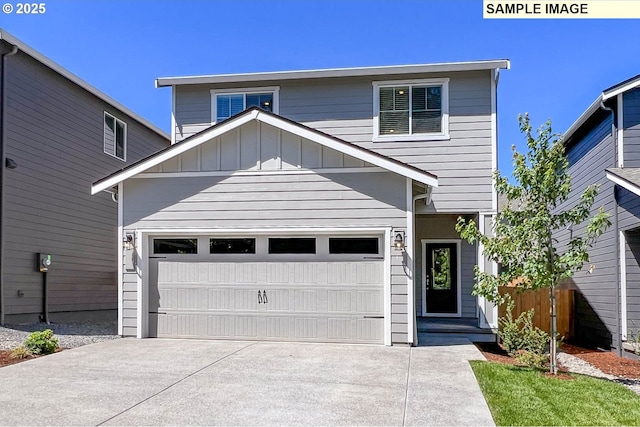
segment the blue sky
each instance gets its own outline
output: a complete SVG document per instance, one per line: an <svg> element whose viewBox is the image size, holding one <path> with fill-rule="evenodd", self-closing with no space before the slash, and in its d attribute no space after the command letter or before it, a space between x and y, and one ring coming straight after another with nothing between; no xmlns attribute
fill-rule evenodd
<svg viewBox="0 0 640 427"><path fill-rule="evenodd" d="M604 88L640 73L638 46L640 23L636 20L489 20L482 19L482 0L411 0L378 1L352 0L333 1L291 0L252 1L130 0L48 0L44 15L0 15L0 26L34 48L167 131L170 127L170 88L154 89L155 77L206 74L405 64L506 58L511 60L511 70L502 71L498 90L499 168L505 173L511 173L511 144L524 150L524 143L517 126L517 115L528 111L535 126L550 118L556 131L564 132Z"/></svg>

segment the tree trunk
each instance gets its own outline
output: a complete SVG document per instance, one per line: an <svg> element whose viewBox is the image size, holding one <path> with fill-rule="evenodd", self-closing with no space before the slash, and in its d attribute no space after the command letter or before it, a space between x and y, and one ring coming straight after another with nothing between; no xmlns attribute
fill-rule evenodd
<svg viewBox="0 0 640 427"><path fill-rule="evenodd" d="M556 310L556 306L555 285L550 286L550 355L550 373L557 374L557 338L556 340L557 333Z"/></svg>

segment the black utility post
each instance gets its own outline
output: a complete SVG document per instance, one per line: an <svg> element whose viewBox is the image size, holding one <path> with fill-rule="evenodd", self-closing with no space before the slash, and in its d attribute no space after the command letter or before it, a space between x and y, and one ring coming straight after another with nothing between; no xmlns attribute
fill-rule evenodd
<svg viewBox="0 0 640 427"><path fill-rule="evenodd" d="M49 319L48 304L48 296L47 273L49 268L52 262L52 258L51 254L36 253L36 257L37 265L36 267L39 272L43 273L43 305L41 319L43 321L49 325L50 323Z"/></svg>

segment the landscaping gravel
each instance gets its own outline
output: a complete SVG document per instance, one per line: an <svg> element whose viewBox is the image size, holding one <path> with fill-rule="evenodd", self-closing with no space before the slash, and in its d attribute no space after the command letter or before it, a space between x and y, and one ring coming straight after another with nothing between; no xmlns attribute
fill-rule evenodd
<svg viewBox="0 0 640 427"><path fill-rule="evenodd" d="M0 350L9 350L21 345L31 332L52 329L56 337L61 348L74 348L93 343L120 338L117 334L117 322L89 323L52 323L48 325L45 323L40 322L38 323L23 325L6 325L0 328Z"/></svg>
<svg viewBox="0 0 640 427"><path fill-rule="evenodd" d="M617 382L622 384L636 393L640 395L640 380L622 378L605 373L587 362L573 355L562 352L557 354L558 362L569 371L575 373L601 378Z"/></svg>

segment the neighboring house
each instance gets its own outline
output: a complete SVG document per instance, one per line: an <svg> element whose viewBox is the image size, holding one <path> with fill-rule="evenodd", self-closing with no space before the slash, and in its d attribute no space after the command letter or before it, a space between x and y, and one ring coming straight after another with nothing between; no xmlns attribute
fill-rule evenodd
<svg viewBox="0 0 640 427"><path fill-rule="evenodd" d="M594 248L589 251L590 258L584 269L576 273L569 284L576 288L575 327L575 337L583 343L615 350L621 354L632 331L640 328L640 75L602 91L598 97L567 131L564 137L573 187L569 200L558 208L572 207L589 184L599 184L599 193L592 208L594 214L601 205L609 213L612 224L598 240ZM585 229L583 225L559 234L560 243L564 242L569 234L578 235Z"/></svg>
<svg viewBox="0 0 640 427"><path fill-rule="evenodd" d="M51 321L79 321L85 319L116 319L117 310L117 205L107 192L93 198L89 191L91 183L100 177L133 163L169 145L168 136L158 128L6 32L0 30L0 139L1 143L0 194L0 324L37 321L48 310ZM51 264L47 273L48 302L44 295L43 275L38 268L36 253L51 254Z"/></svg>
<svg viewBox="0 0 640 427"><path fill-rule="evenodd" d="M417 343L417 317L458 317L487 329L497 324L495 307L472 294L475 264L488 271L496 268L480 256L481 248L462 241L453 226L460 215L478 220L481 228L487 231L498 207L492 179L497 160L496 89L499 71L510 66L506 60L191 77L159 78L156 86L172 88L172 139L175 145L94 183L92 193L118 190L124 261L120 278L120 333L129 336L187 337L373 343Z"/></svg>

